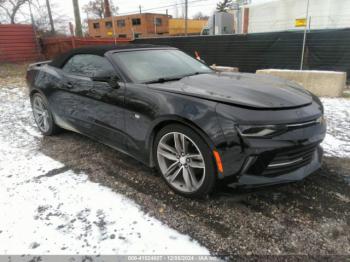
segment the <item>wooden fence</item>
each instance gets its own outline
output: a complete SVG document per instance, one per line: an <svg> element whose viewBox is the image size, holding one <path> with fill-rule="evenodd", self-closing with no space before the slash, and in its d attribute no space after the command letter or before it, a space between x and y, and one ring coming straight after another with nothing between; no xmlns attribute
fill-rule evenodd
<svg viewBox="0 0 350 262"><path fill-rule="evenodd" d="M40 43L41 49L43 54L46 59L51 59L58 55L68 51L73 48L95 45L111 45L117 43L127 43L131 41L130 39L126 39L122 38L123 39L105 38L88 38L66 37L50 37L46 38L40 39Z"/></svg>
<svg viewBox="0 0 350 262"><path fill-rule="evenodd" d="M0 63L12 62L16 62L35 61L40 59L40 53L38 43L37 44L35 33L31 25L0 25Z"/></svg>
<svg viewBox="0 0 350 262"><path fill-rule="evenodd" d="M41 60L50 59L73 48L92 45L105 45L117 43L123 43L130 42L130 39L98 38L88 38L66 37L49 37L41 38L37 37L31 25L21 25L17 24L15 25L0 25L0 63L12 62L16 63L37 61Z"/></svg>

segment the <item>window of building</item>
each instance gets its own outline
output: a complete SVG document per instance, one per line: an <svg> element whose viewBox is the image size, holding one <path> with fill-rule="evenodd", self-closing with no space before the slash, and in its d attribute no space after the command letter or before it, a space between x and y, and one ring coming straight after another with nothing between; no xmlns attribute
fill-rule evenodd
<svg viewBox="0 0 350 262"><path fill-rule="evenodd" d="M103 57L96 55L84 54L80 54L74 56L68 60L68 62L64 65L63 70L64 72L76 75L87 76L87 77L102 76L106 77L111 76L115 74L113 67L107 59Z"/></svg>
<svg viewBox="0 0 350 262"><path fill-rule="evenodd" d="M93 28L95 29L99 29L100 28L100 24L98 23L93 23Z"/></svg>
<svg viewBox="0 0 350 262"><path fill-rule="evenodd" d="M113 25L111 21L107 21L106 23L105 21L105 26L108 30L109 29L113 27Z"/></svg>
<svg viewBox="0 0 350 262"><path fill-rule="evenodd" d="M161 26L162 24L162 19L160 18L156 18L155 21L155 25L157 26Z"/></svg>
<svg viewBox="0 0 350 262"><path fill-rule="evenodd" d="M132 21L132 25L134 26L141 25L141 19L139 18L133 18Z"/></svg>
<svg viewBox="0 0 350 262"><path fill-rule="evenodd" d="M125 20L117 20L117 27L125 27Z"/></svg>
<svg viewBox="0 0 350 262"><path fill-rule="evenodd" d="M121 38L126 38L128 36L125 34L119 34L118 37Z"/></svg>
<svg viewBox="0 0 350 262"><path fill-rule="evenodd" d="M134 36L136 38L140 38L142 34L140 33L135 33Z"/></svg>

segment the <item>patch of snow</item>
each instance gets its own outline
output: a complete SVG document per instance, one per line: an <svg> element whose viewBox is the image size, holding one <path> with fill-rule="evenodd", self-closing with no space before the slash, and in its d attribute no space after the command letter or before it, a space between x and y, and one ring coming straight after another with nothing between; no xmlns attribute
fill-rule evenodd
<svg viewBox="0 0 350 262"><path fill-rule="evenodd" d="M350 156L350 144L338 139L333 136L329 134L327 134L322 144L323 147L325 151L325 155L330 156L334 156L344 158L349 158Z"/></svg>
<svg viewBox="0 0 350 262"><path fill-rule="evenodd" d="M188 236L179 233L141 211L139 206L128 198L96 183L89 181L87 175L83 173L75 173L61 163L41 153L38 147L38 140L43 138L35 128L29 107L28 99L19 89L13 90L2 88L0 92L1 107L0 112L0 211L0 254L64 254L68 255L77 254L91 255L98 254L173 254L209 255L209 251Z"/></svg>
<svg viewBox="0 0 350 262"><path fill-rule="evenodd" d="M322 144L326 156L331 156L345 158L350 158L350 99L342 98L322 98L321 100L324 106L325 111L325 115L327 122L327 134L325 139Z"/></svg>

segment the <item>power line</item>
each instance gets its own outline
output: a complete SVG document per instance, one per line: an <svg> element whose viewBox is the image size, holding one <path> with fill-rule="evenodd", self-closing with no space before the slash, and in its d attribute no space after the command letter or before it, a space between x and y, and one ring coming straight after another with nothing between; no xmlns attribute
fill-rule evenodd
<svg viewBox="0 0 350 262"><path fill-rule="evenodd" d="M167 5L161 6L145 9L141 10L144 12L156 10L167 8L168 8L176 6L180 6L186 4L186 2L181 2L183 3L175 3ZM118 15L125 15L137 13L139 12L139 10L135 10L136 11L124 12L126 13L121 13ZM191 0L193 1L188 1L188 4L200 2L207 1L209 0Z"/></svg>

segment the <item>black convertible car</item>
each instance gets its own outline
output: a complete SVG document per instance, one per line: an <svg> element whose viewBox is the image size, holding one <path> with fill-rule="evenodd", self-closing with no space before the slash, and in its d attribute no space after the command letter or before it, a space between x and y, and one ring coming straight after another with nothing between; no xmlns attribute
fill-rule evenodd
<svg viewBox="0 0 350 262"><path fill-rule="evenodd" d="M288 182L300 180L317 170L321 166L322 150L319 143L324 139L326 128L323 115L323 106L318 98L294 83L277 78L250 74L216 72L206 65L175 48L149 45L123 45L119 46L104 46L75 49L50 62L44 62L30 65L27 74L27 82L30 88L30 96L34 117L40 131L45 135L52 135L61 129L66 129L81 133L128 154L151 167L157 167L167 184L175 191L186 196L201 196L210 192L218 180L234 185L254 186Z"/></svg>

